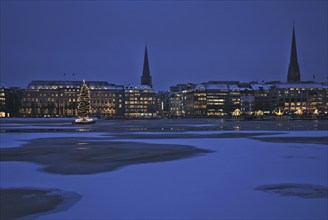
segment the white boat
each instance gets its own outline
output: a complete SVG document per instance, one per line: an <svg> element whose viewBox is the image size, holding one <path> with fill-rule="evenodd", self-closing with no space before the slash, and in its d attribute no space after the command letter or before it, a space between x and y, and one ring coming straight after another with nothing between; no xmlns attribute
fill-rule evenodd
<svg viewBox="0 0 328 220"><path fill-rule="evenodd" d="M91 118L78 118L74 120L73 124L87 125L88 124L95 124L95 120Z"/></svg>

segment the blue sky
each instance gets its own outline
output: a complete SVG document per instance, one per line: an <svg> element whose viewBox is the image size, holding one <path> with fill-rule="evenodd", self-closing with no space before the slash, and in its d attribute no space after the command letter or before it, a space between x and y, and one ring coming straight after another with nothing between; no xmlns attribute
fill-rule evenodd
<svg viewBox="0 0 328 220"><path fill-rule="evenodd" d="M328 70L328 33L328 1L155 1L1 1L1 84L7 86L17 86L26 87L31 80L102 80L118 84L139 84L143 66L144 48L147 41L151 74L155 90L163 90L178 83L192 82L197 83L211 80L268 81L277 80L286 82L292 35L293 19L295 26L298 56L302 80L312 80L314 74L317 81L326 81Z"/></svg>

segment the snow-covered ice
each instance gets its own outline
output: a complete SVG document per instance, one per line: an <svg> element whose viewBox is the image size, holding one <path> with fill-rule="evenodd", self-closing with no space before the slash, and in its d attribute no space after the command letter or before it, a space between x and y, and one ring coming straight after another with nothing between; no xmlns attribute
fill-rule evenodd
<svg viewBox="0 0 328 220"><path fill-rule="evenodd" d="M75 206L64 212L53 213L41 216L37 219L166 219L239 219L243 218L254 219L328 219L328 198L309 199L296 197L285 197L254 190L257 186L276 184L308 184L328 186L328 149L326 145L293 143L270 143L244 138L196 138L190 139L127 139L119 141L129 141L158 144L162 143L190 145L200 148L212 150L215 152L196 157L174 161L134 165L126 167L112 172L88 175L60 175L38 172L39 165L25 162L0 162L0 187L25 187L58 188L65 191L74 191L83 197ZM61 137L69 137L73 135L84 137L102 136L102 133L85 133L1 133L1 147L17 147L21 140L27 140L32 138ZM305 136L310 138L324 135L327 131L287 131L276 136ZM213 133L200 131L187 133L198 134Z"/></svg>

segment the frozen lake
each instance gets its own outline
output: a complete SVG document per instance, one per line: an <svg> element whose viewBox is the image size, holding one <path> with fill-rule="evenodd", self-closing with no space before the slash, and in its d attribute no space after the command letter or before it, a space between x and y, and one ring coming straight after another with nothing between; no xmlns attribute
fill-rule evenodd
<svg viewBox="0 0 328 220"><path fill-rule="evenodd" d="M152 144L182 144L215 151L204 155L171 161L133 165L127 166L111 172L83 175L63 175L40 172L40 165L27 162L0 162L0 186L4 188L11 187L55 188L65 191L76 192L82 196L81 200L68 210L60 212L44 214L36 219L239 219L243 218L254 219L328 219L328 198L306 198L298 196L288 196L256 190L258 186L277 184L282 186L286 184L298 184L328 186L328 149L325 144L305 143L296 143L290 140L283 143L244 137L238 138L198 138L191 135L214 134L222 134L228 131L211 130L201 131L202 127L210 128L216 127L203 122L188 127L200 128L200 130L177 132L188 136L181 138L152 138L154 134L168 134L168 132L143 132L121 131L120 134L144 135L142 139L134 139L122 138L115 141L126 142L136 142ZM0 133L1 147L17 147L35 138L68 137L80 138L97 137L108 137L109 143L116 134L109 131L92 130L92 127L84 132L65 131L49 132L47 128L64 127L62 123L53 124L48 123L42 128L42 124L32 125L31 129L40 126L37 132L29 132L26 123L22 125L15 121L12 125L6 122L5 128L24 128L23 132L7 131ZM258 137L305 137L309 139L319 137L327 137L327 130L302 130L286 131L282 130L274 134L269 130L255 132L266 135ZM229 131L229 133L251 133L246 131ZM112 126L110 121L107 126Z"/></svg>

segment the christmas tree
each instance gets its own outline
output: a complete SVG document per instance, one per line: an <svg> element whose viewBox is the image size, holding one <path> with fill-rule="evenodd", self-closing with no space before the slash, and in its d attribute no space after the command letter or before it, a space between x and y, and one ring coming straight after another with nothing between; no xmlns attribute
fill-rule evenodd
<svg viewBox="0 0 328 220"><path fill-rule="evenodd" d="M82 118L83 119L87 119L91 111L91 105L90 90L85 81L86 80L83 80L83 84L80 90L80 94L78 98L78 104L77 113L78 117Z"/></svg>

